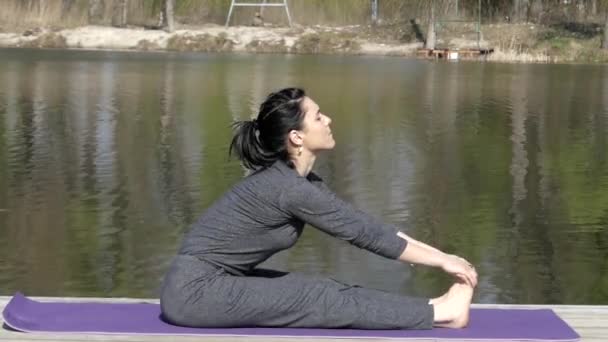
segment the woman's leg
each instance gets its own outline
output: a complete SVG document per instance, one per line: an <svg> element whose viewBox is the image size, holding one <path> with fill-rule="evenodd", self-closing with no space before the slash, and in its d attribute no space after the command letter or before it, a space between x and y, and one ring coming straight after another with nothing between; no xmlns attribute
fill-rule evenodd
<svg viewBox="0 0 608 342"><path fill-rule="evenodd" d="M353 328L368 329L430 329L433 324L433 307L428 304L428 299L406 297L394 295L390 296L380 291L351 286L329 279L321 279L294 273L275 274L271 277L241 277L224 274L200 283L200 288L193 289L190 283L188 291L195 291L197 296L187 296L194 299L184 303L181 312L183 316L172 320L178 324L205 327L250 327L254 326L277 327Z"/></svg>
<svg viewBox="0 0 608 342"><path fill-rule="evenodd" d="M468 326L470 304L472 299L473 289L465 284L457 283L452 286L448 292L441 296L430 300L424 300L428 303L432 304L434 309L434 326L440 327L457 328L462 328ZM354 296L375 298L378 300L385 300L389 306L391 302L399 302L403 300L403 296L396 294L379 290L364 288L355 286L348 291L352 291Z"/></svg>

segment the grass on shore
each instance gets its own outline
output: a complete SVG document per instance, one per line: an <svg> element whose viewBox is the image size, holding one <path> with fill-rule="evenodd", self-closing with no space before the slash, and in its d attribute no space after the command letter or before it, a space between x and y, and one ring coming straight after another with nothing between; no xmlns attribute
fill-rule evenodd
<svg viewBox="0 0 608 342"><path fill-rule="evenodd" d="M597 63L608 62L608 51L600 49L603 32L600 24L575 25L566 23L558 25L543 26L527 24L518 25L506 30L489 26L487 31L490 35L489 39L495 42L495 50L513 54L513 58L521 59L523 55L544 62L566 62Z"/></svg>

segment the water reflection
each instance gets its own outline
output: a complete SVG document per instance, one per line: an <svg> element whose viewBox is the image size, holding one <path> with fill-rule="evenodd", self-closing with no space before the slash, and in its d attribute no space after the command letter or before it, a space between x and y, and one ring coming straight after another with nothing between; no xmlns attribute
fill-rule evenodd
<svg viewBox="0 0 608 342"><path fill-rule="evenodd" d="M245 174L238 162L227 158L231 122L252 117L266 93L286 85L304 86L332 119L337 147L319 160L317 170L340 195L366 211L452 253L462 254L476 263L481 275L477 302L532 303L608 303L608 191L607 135L608 127L608 95L605 67L597 66L431 63L393 58L308 57L146 54L5 50L0 65L0 289L5 295L17 290L37 295L157 296L160 279L188 226L212 201ZM377 257L307 228L299 244L269 260L265 266L332 276L347 281L398 292L431 296L445 290L451 280L439 272L421 267L414 268Z"/></svg>

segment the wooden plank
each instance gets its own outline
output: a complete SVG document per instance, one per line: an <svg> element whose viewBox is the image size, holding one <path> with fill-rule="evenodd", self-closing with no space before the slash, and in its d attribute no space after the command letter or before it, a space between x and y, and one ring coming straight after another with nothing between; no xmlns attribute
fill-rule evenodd
<svg viewBox="0 0 608 342"><path fill-rule="evenodd" d="M234 5L232 6L238 7L242 6L257 7L263 7L261 6L268 7L285 7L285 4L281 3L265 3L267 4L261 3L234 3Z"/></svg>
<svg viewBox="0 0 608 342"><path fill-rule="evenodd" d="M466 59L467 58L476 59L491 53L495 50L491 49L475 49L471 48L459 49L451 49L445 48L429 49L421 48L416 51L416 55L419 57L423 57L439 59L446 58L448 57L450 53L457 53L459 57L458 59L462 58Z"/></svg>
<svg viewBox="0 0 608 342"><path fill-rule="evenodd" d="M123 335L68 334L37 334L14 332L5 328L0 330L0 341L8 341L31 342L37 341L48 342L71 341L75 342L84 341L122 341L139 342L150 341L154 342L169 341L186 342L193 341L216 342L238 341L243 342L262 342L266 341L279 342L310 342L322 340L324 341L351 342L366 340L382 340L380 339L330 339L308 338L232 337L170 336L161 336L141 335L137 336ZM547 308L553 310L581 335L581 342L603 342L608 341L608 306L582 305L512 305L490 304L473 304L473 308L498 308L521 309L540 309ZM65 298L31 297L33 299L43 301L60 301L71 302L84 301L103 302L140 303L159 303L158 299L112 298ZM11 297L0 296L0 311L2 311ZM427 342L430 340L406 340L410 342ZM0 324L4 324L1 317Z"/></svg>

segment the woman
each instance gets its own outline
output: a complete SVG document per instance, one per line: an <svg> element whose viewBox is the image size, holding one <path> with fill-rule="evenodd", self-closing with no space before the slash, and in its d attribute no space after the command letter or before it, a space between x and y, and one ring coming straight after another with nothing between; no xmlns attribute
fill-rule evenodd
<svg viewBox="0 0 608 342"><path fill-rule="evenodd" d="M187 234L164 280L161 292L161 306L164 318L172 324L195 327L291 327L389 329L429 329L435 326L459 328L467 325L471 298L477 282L477 275L472 265L460 257L449 255L418 241L354 208L331 192L312 170L317 154L335 146L330 127L331 119L321 112L318 105L299 88L287 88L269 95L262 105L257 119L237 123L230 149L252 173L233 187L203 214ZM459 279L445 295L434 299L414 298L345 284L334 280L255 268L274 253L294 246L306 222L331 235L385 257L405 262L439 267Z"/></svg>

